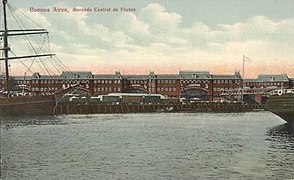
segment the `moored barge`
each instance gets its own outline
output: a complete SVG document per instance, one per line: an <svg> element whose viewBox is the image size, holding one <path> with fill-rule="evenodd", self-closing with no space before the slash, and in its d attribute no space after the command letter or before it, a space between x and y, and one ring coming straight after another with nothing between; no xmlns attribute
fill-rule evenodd
<svg viewBox="0 0 294 180"><path fill-rule="evenodd" d="M266 104L268 110L280 117L289 123L294 124L294 89L279 89L281 90L276 90L271 92Z"/></svg>

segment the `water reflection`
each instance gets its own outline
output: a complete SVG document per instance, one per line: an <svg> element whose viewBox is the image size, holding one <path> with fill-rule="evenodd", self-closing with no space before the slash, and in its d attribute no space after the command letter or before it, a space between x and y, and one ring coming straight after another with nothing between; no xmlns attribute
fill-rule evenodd
<svg viewBox="0 0 294 180"><path fill-rule="evenodd" d="M293 139L294 135L294 124L285 123L285 124L280 125L273 127L270 129L269 128L268 134L269 136L278 138L281 137L288 137Z"/></svg>
<svg viewBox="0 0 294 180"><path fill-rule="evenodd" d="M54 125L61 124L63 123L60 118L59 118L55 116L31 116L29 117L0 117L0 122L1 128L5 128L8 129L17 127L22 126L42 125Z"/></svg>
<svg viewBox="0 0 294 180"><path fill-rule="evenodd" d="M282 125L276 126L268 130L267 135L267 139L266 139L269 143L267 154L268 158L267 159L267 167L272 170L272 174L271 178L278 179L282 179L285 177L293 178L294 176L293 168L294 166L294 129L293 124L289 124L287 123Z"/></svg>

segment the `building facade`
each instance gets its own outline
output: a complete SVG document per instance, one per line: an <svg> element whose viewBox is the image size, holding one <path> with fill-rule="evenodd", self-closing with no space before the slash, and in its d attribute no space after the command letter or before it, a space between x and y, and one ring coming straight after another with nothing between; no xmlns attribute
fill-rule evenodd
<svg viewBox="0 0 294 180"><path fill-rule="evenodd" d="M177 74L155 74L154 72L144 75L123 75L119 72L115 72L114 74L93 74L89 71L65 71L60 75L48 76L35 73L31 76L22 77L18 76L11 77L10 82L11 89L16 93L20 93L53 94L62 92L73 87L78 87L82 89L92 96L105 95L111 93L136 93L161 94L171 99L178 99L183 98L191 100L204 100L208 101L217 100L224 100L224 96L229 100L238 100L238 95L251 94L264 94L270 90L282 88L293 88L294 83L294 79L289 77L285 74L261 74L255 79L245 79L243 80L239 72L229 75L211 74L207 71L181 71ZM6 83L5 76L1 75L0 78L0 92L6 92Z"/></svg>

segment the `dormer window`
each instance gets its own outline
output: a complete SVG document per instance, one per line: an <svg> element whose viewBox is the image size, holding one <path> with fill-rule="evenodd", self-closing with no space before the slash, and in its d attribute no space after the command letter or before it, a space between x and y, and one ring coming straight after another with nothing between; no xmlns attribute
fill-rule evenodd
<svg viewBox="0 0 294 180"><path fill-rule="evenodd" d="M196 74L192 74L192 78L194 79L198 78L198 75Z"/></svg>

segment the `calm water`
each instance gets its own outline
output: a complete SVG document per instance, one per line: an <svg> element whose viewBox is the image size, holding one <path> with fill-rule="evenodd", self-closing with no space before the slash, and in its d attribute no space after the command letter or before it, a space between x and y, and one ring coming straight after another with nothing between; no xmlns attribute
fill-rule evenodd
<svg viewBox="0 0 294 180"><path fill-rule="evenodd" d="M254 112L256 113L214 114L200 113L196 114L188 113L164 114L129 114L95 115L73 115L47 118L15 119L2 119L1 132L1 148L2 158L1 173L2 179L130 179L294 179L294 129L288 126L279 118L268 112Z"/></svg>

